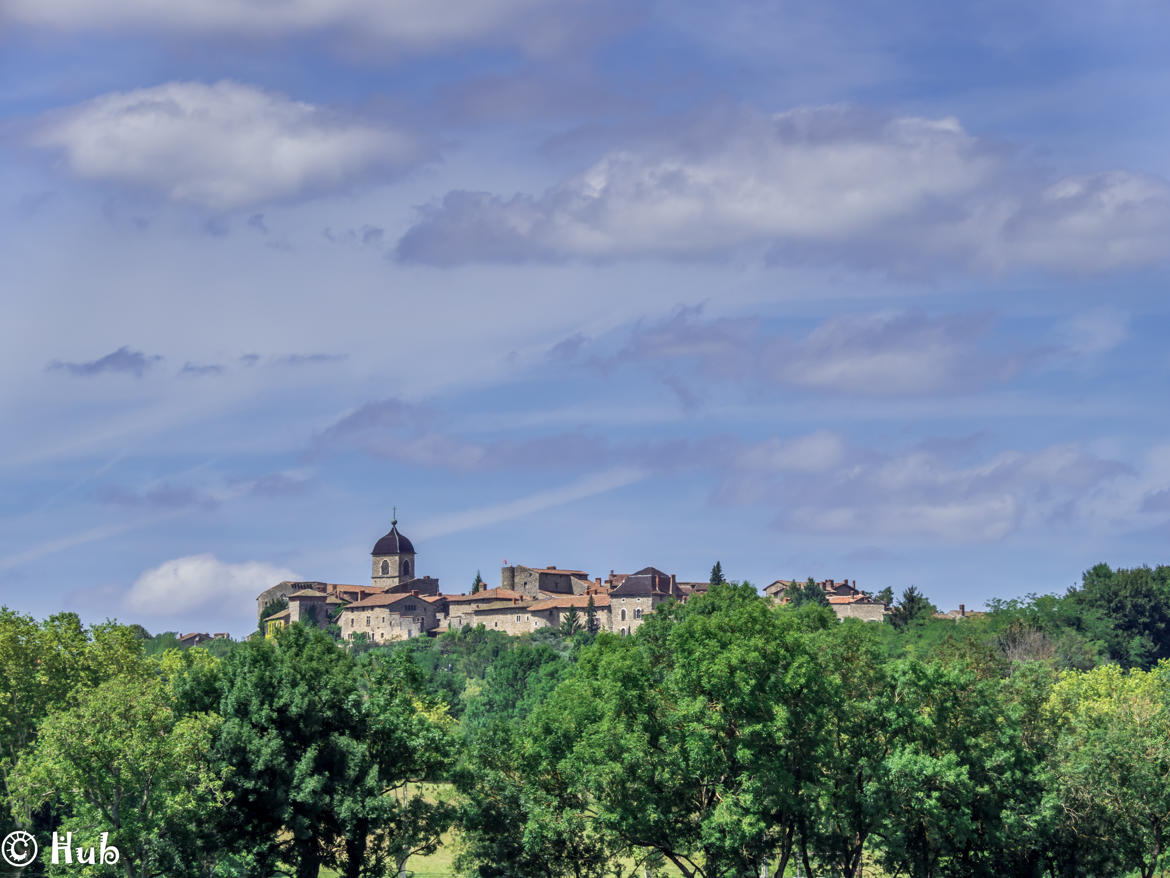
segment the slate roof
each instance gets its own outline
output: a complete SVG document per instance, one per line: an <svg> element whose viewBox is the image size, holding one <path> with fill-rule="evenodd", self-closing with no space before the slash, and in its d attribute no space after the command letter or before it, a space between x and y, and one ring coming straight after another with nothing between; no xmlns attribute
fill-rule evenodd
<svg viewBox="0 0 1170 878"><path fill-rule="evenodd" d="M414 554L415 550L410 540L398 532L395 520L390 531L378 540L371 553L372 556L402 554L407 553Z"/></svg>

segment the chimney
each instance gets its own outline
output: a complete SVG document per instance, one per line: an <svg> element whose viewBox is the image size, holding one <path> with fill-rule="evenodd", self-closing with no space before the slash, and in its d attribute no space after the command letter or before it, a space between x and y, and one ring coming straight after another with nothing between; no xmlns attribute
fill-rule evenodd
<svg viewBox="0 0 1170 878"><path fill-rule="evenodd" d="M416 596L417 597L419 593L418 590L412 590L411 593L412 596Z"/></svg>

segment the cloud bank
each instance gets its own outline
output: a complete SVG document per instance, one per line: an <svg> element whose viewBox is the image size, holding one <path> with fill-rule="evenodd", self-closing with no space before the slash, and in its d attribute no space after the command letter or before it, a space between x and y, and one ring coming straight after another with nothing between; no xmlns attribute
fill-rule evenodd
<svg viewBox="0 0 1170 878"><path fill-rule="evenodd" d="M965 131L955 118L882 117L847 106L802 108L768 116L745 112L608 154L583 173L554 186L541 195L454 191L421 209L418 221L397 243L399 260L442 266L468 263L583 260L606 261L635 258L723 259L745 249L761 251L773 262L837 264L917 276L946 267L982 274L1033 269L1089 273L1163 261L1170 236L1170 185L1158 178L1117 170L1055 179Z"/></svg>
<svg viewBox="0 0 1170 878"><path fill-rule="evenodd" d="M231 615L241 606L249 605L261 591L283 580L296 580L300 577L289 569L258 561L235 563L222 562L209 553L172 559L142 573L131 587L124 600L125 609L136 614L161 616L201 610L219 610L225 607Z"/></svg>
<svg viewBox="0 0 1170 878"><path fill-rule="evenodd" d="M225 79L210 85L197 82L177 82L125 92L110 93L42 117L31 138L36 146L59 153L70 171L79 177L151 191L168 199L216 210L229 210L276 200L291 199L346 187L366 179L386 179L426 158L424 144L411 134L382 123L345 118L327 109Z"/></svg>
<svg viewBox="0 0 1170 878"><path fill-rule="evenodd" d="M416 50L431 50L476 43L513 45L539 54L571 45L594 32L603 31L628 18L630 11L615 3L566 0L551 5L541 0L449 0L440 4L425 0L283 0L277 3L260 3L250 0L107 0L99 4L84 0L8 0L0 9L0 19L37 27L65 30L99 29L104 30L143 29L182 34L240 34L263 37L312 33L339 34L377 45ZM635 1L633 10L644 5Z"/></svg>

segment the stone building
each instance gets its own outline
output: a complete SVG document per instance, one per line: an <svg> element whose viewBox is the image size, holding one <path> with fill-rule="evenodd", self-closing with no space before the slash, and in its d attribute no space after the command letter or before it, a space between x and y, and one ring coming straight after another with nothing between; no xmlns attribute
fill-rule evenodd
<svg viewBox="0 0 1170 878"><path fill-rule="evenodd" d="M531 631L544 627L560 627L570 612L570 607L574 609L582 630L586 629L589 601L593 600L595 619L599 630L611 630L610 615L610 596L605 593L590 593L577 595L551 595L531 604L527 610L531 619Z"/></svg>
<svg viewBox="0 0 1170 878"><path fill-rule="evenodd" d="M868 621L882 621L887 611L885 605L856 587L856 580L845 579L838 581L827 579L817 583L824 592L830 606L839 619L856 618ZM778 579L763 588L765 595L782 604L787 600L786 593L791 587L804 585L801 581Z"/></svg>
<svg viewBox="0 0 1170 878"><path fill-rule="evenodd" d="M398 585L415 577L415 550L411 541L399 533L396 526L398 520L394 517L390 531L376 542L371 553L372 563L372 586L386 588Z"/></svg>
<svg viewBox="0 0 1170 878"><path fill-rule="evenodd" d="M381 643L417 637L436 629L445 614L446 597L439 595L421 595L416 592L404 593L385 592L364 598L342 608L338 621L342 637L351 640L364 633L370 642Z"/></svg>
<svg viewBox="0 0 1170 878"><path fill-rule="evenodd" d="M532 568L521 565L508 565L501 568L501 588L520 593L532 597L537 597L540 592L559 594L582 594L589 585L588 576L584 571L562 569L552 566L541 568Z"/></svg>

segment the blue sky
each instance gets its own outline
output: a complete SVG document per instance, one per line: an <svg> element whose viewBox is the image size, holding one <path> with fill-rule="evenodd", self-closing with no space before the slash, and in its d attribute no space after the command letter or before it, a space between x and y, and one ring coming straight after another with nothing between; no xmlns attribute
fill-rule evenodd
<svg viewBox="0 0 1170 878"><path fill-rule="evenodd" d="M1170 526L1170 458L1165 401L1170 175L1166 6L1151 2L1017 3L671 2L456 0L443 6L414 0L172 0L9 0L0 7L0 249L5 312L0 328L0 601L35 616L66 609L162 629L248 631L256 592L284 576L363 583L371 544L389 527L393 507L419 551L419 570L463 593L478 570L492 583L502 562L623 572L649 565L703 580L716 559L733 579L851 578L867 589L918 585L942 607L1067 588L1092 564L1161 563Z"/></svg>

